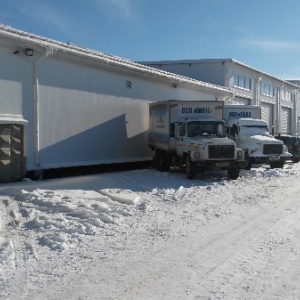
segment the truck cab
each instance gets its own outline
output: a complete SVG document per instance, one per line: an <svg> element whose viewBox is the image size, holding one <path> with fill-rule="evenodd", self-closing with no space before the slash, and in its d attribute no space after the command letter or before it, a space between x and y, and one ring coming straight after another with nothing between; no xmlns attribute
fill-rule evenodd
<svg viewBox="0 0 300 300"><path fill-rule="evenodd" d="M281 140L288 149L289 153L293 154L292 155L292 157L290 158L294 163L298 163L300 160L300 138L299 136L295 136L284 134L280 134L274 137L277 138L275 139Z"/></svg>
<svg viewBox="0 0 300 300"><path fill-rule="evenodd" d="M238 177L239 171L246 163L244 159L244 151L241 149L237 149L235 142L227 138L224 121L218 120L211 118L207 118L205 119L186 119L178 123L174 124L174 135L173 142L175 145L177 161L177 165L185 166L186 170L186 174L188 178L193 178L197 171L204 171L216 169L228 170L228 175L231 179L235 179Z"/></svg>
<svg viewBox="0 0 300 300"><path fill-rule="evenodd" d="M186 144L192 144L203 145L208 141L206 140L211 140L215 138L225 138L226 136L224 122L211 119L205 120L201 120L193 119L191 120L186 120L178 124L177 129L176 135L177 154L182 155L185 150Z"/></svg>
<svg viewBox="0 0 300 300"><path fill-rule="evenodd" d="M248 162L247 169L250 169L253 164L269 164L271 168L282 168L286 160L292 156L287 150L286 146L280 141L274 138L269 132L267 122L259 119L245 118L241 118L239 119L232 119L228 121L227 126L228 126L227 131L228 137L235 141L239 147L243 148L245 151L246 158Z"/></svg>

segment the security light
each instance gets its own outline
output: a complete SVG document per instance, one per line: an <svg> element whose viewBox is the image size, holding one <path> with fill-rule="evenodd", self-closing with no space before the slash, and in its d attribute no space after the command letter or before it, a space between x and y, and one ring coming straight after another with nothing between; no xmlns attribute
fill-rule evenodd
<svg viewBox="0 0 300 300"><path fill-rule="evenodd" d="M25 54L28 56L33 56L34 52L34 50L29 48L26 48L25 50Z"/></svg>

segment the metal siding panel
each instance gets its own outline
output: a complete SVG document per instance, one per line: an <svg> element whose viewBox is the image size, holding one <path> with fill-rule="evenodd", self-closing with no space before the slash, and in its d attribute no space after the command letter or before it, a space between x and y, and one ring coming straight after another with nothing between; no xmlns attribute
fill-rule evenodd
<svg viewBox="0 0 300 300"><path fill-rule="evenodd" d="M282 107L281 114L281 125L280 127L281 133L290 134L291 132L291 109L289 108Z"/></svg>
<svg viewBox="0 0 300 300"><path fill-rule="evenodd" d="M245 98L236 97L232 99L232 104L248 105L250 105L250 100Z"/></svg>
<svg viewBox="0 0 300 300"><path fill-rule="evenodd" d="M34 161L34 132L33 111L34 87L33 80L33 63L36 57L29 57L19 53L13 54L16 46L7 46L2 39L0 42L0 104L0 115L4 115L21 116L29 122L25 129L26 135L26 147L25 154L28 161Z"/></svg>
<svg viewBox="0 0 300 300"><path fill-rule="evenodd" d="M24 81L26 78L24 75L24 69L26 69L27 63L25 59L18 55L12 55L11 49L0 47L0 104L1 102L0 110L0 114L22 115L22 95L24 87ZM32 79L32 77L29 78Z"/></svg>
<svg viewBox="0 0 300 300"><path fill-rule="evenodd" d="M148 148L147 137L148 115L148 102L136 99L118 97L114 96L94 94L84 91L78 91L62 89L56 89L53 94L53 87L44 87L40 89L43 96L40 105L40 122L41 126L40 137L40 161L42 165L68 165L89 164L133 161L151 159L152 154Z"/></svg>
<svg viewBox="0 0 300 300"><path fill-rule="evenodd" d="M273 105L265 102L261 102L261 116L262 120L266 121L268 124L269 131L270 133L272 132L273 120Z"/></svg>
<svg viewBox="0 0 300 300"><path fill-rule="evenodd" d="M150 63L149 65L155 68L178 74L199 80L211 83L221 85L219 86L224 86L224 64L217 62L203 63L199 63L195 62L187 63L182 62L178 63L175 62L170 64L170 63L166 64L162 63L155 65Z"/></svg>
<svg viewBox="0 0 300 300"><path fill-rule="evenodd" d="M47 59L41 62L39 72L39 120L40 126L39 131L39 156L40 168L124 162L152 159L153 154L148 147L148 131L149 109L148 104L154 101L149 99L161 100L182 98L189 99L202 98L206 100L215 100L215 93L208 91L202 92L183 87L176 89L167 83L163 83L156 79L136 77L125 73L119 73L61 60L54 58ZM125 85L128 80L132 82L132 89Z"/></svg>

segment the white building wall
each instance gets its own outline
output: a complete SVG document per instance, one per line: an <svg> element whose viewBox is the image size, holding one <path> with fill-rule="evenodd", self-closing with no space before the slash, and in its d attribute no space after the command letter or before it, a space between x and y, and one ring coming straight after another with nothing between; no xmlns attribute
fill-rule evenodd
<svg viewBox="0 0 300 300"><path fill-rule="evenodd" d="M28 158L28 168L34 170L37 166L42 169L63 166L71 166L75 164L95 164L125 162L141 160L148 160L152 158L152 153L148 146L148 106L149 102L171 99L202 100L216 100L216 94L210 90L205 92L180 83L175 89L171 83L154 78L113 71L108 68L103 70L91 65L82 64L61 58L54 55L43 60L39 65L38 74L39 88L38 101L39 105L38 114L39 125L38 140L38 147L35 154Z"/></svg>
<svg viewBox="0 0 300 300"><path fill-rule="evenodd" d="M148 147L148 106L149 102L172 99L177 100L222 100L230 95L229 91L220 90L181 81L144 73L140 71L127 70L126 67L119 67L61 52L53 50L46 53L43 49L35 45L33 56L24 55L24 49L30 44L19 41L11 41L2 39L0 43L0 116L9 115L21 116L28 122L25 128L25 144L26 166L28 171L33 170L61 167L150 160L153 154Z"/></svg>
<svg viewBox="0 0 300 300"><path fill-rule="evenodd" d="M33 80L32 69L32 65L29 60L25 60L17 54L13 54L15 48L9 47L0 43L0 98L1 108L0 115L10 114L15 115L22 115L24 107L23 99L26 99L26 101L33 98L32 90Z"/></svg>

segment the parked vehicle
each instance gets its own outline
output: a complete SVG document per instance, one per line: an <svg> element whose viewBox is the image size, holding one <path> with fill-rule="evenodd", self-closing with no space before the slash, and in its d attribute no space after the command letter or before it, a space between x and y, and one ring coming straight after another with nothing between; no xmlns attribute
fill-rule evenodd
<svg viewBox="0 0 300 300"><path fill-rule="evenodd" d="M247 165L247 169L251 168L253 164L269 164L271 168L283 168L285 161L292 156L284 145L283 142L276 139L269 133L267 121L261 120L261 109L259 106L249 105L224 105L224 117L227 127L227 133L228 137L235 141L237 145L245 150L245 157L248 163Z"/></svg>
<svg viewBox="0 0 300 300"><path fill-rule="evenodd" d="M226 137L225 124L223 120L223 112L224 102L218 101L189 101L169 100L161 102L150 103L149 111L150 115L149 120L149 139L148 144L151 149L155 151L155 155L154 160L156 169L160 171L167 171L172 167L185 168L186 175L188 179L193 179L198 171L215 170L219 169L226 170L230 179L237 179L239 175L240 169L245 167L244 150L236 148L236 143Z"/></svg>
<svg viewBox="0 0 300 300"><path fill-rule="evenodd" d="M300 138L299 136L295 136L283 134L278 134L280 135L275 136L275 138L280 140L284 143L288 150L292 155L291 160L295 163L299 162L300 160Z"/></svg>

